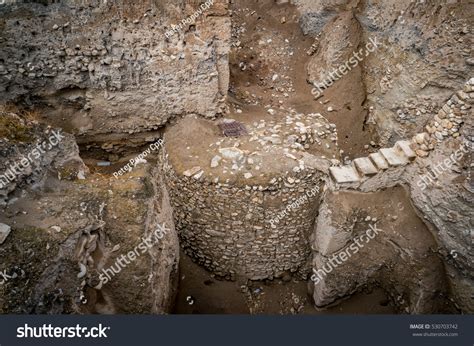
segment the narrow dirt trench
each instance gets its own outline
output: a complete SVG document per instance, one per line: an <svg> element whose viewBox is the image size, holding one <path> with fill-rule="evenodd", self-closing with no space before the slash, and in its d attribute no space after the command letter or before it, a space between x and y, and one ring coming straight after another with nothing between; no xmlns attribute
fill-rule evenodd
<svg viewBox="0 0 474 346"><path fill-rule="evenodd" d="M230 57L231 76L230 87L231 117L257 121L261 119L271 119L268 109L287 111L292 109L299 113L319 113L337 126L339 138L338 143L344 157L352 159L367 155L370 144L375 136L364 125L367 115L364 105L366 96L361 67L354 69L327 89L322 96L316 99L312 93L313 85L308 82L308 65L316 51L317 41L309 35L304 35L299 24L299 15L294 5L287 4L277 5L271 0L256 1L238 0L233 3L232 28L232 45ZM332 20L335 26L343 26L343 30L348 31L347 35L361 36L361 29L352 12L344 12ZM360 46L354 46L351 50L358 51ZM361 42L361 38L357 38L356 42Z"/></svg>

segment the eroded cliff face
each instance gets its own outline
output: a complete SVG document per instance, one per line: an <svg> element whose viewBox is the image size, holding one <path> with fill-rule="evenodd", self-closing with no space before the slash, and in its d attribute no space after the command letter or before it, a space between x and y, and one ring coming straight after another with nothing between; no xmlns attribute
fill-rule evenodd
<svg viewBox="0 0 474 346"><path fill-rule="evenodd" d="M411 184L411 196L413 203L421 215L433 225L432 229L442 247L442 254L453 294L453 301L458 309L471 313L474 309L473 297L474 291L474 229L473 221L474 207L473 198L474 188L472 178L472 153L474 149L474 140L472 136L474 132L473 121L472 113L461 129L461 136L457 139L452 139L441 143L430 156L421 162L416 175Z"/></svg>
<svg viewBox="0 0 474 346"><path fill-rule="evenodd" d="M214 117L222 112L229 79L228 62L230 27L226 1L215 0L212 6L202 10L198 1L67 1L47 5L14 3L0 7L1 21L0 86L1 100L17 102L42 110L49 123L53 123L75 134L80 141L109 141L107 148L132 134L146 133L158 129L171 119L187 114L195 114L205 117ZM166 33L196 12L195 20L180 27L170 35Z"/></svg>
<svg viewBox="0 0 474 346"><path fill-rule="evenodd" d="M381 145L393 144L395 140L402 139L422 131L432 113L436 113L453 93L460 89L472 73L474 61L471 56L472 32L469 24L474 5L466 2L447 4L441 1L420 2L400 1L342 1L337 4L320 1L313 2L295 1L306 20L302 20L303 31L310 24L322 29L315 34L317 51L308 67L308 80L312 83L320 83L325 80L330 69L336 69L349 60L348 54L356 52L372 39L380 43L376 51L362 58L345 79L349 78L357 69L362 68L364 73L358 87L365 90L367 95L363 100L365 111L364 131L375 130ZM346 18L354 14L357 24L349 22ZM326 19L321 24L321 17ZM442 132L443 128L436 130Z"/></svg>
<svg viewBox="0 0 474 346"><path fill-rule="evenodd" d="M0 287L0 312L6 313L168 313L172 309L177 288L179 255L179 245L165 191L155 189L150 179L152 175L149 168L144 167L136 171L125 183L120 181L103 181L99 178L90 185L50 182L49 190L33 203L29 198L20 199L14 206L7 208L0 221L12 226L12 232L0 250L3 265L11 278ZM164 223L168 232L158 241L150 241L150 247L140 246L147 239ZM124 261L123 256L127 256L134 251L137 259ZM122 262L123 267L119 267L117 260Z"/></svg>
<svg viewBox="0 0 474 346"><path fill-rule="evenodd" d="M367 285L381 285L391 294L400 310L412 313L428 313L452 311L473 312L472 297L474 288L472 216L473 212L471 171L473 143L462 137L440 143L430 155L407 165L389 169L365 180L361 184L344 187L330 184L321 206L314 235L314 271L329 267L328 263L337 253L349 250L354 238L361 235L361 222L368 229L369 223L377 223L382 232L361 251L342 266L337 266L314 285L314 296L316 305L323 306L333 303ZM411 268L415 276L396 270L399 263L404 261L404 269ZM404 186L407 193L402 199L394 189L398 186ZM385 278L386 270L395 270ZM359 224L359 232L355 230Z"/></svg>
<svg viewBox="0 0 474 346"><path fill-rule="evenodd" d="M410 156L406 161L391 162L377 171L367 172L362 178L342 184L330 184L331 189L357 190L367 193L371 193L399 185L404 185L410 192L411 201L416 208L417 213L426 223L438 246L438 255L443 259L448 275L451 300L458 309L469 312L473 310L471 297L473 291L472 270L473 257L472 220L473 209L472 202L472 185L471 176L473 143L472 138L472 98L467 93L474 82L472 78L464 87L451 97L434 118L439 120L440 115L443 119L458 120L456 113L460 114L461 127L458 135L442 140L435 134L421 133L406 141L398 141L393 149L382 149L377 153L368 155L372 158L382 152L381 158L388 153L397 156L397 148L403 147ZM361 161L369 158L360 158L353 161L360 170Z"/></svg>
<svg viewBox="0 0 474 346"><path fill-rule="evenodd" d="M367 103L370 113L366 125L376 127L382 145L422 132L428 120L436 114L450 97L460 89L473 74L473 61L471 56L472 36L471 17L474 10L473 5L466 2L447 4L443 1L415 2L380 2L369 3L358 17L367 30L367 36L376 35L384 44L376 53L369 56L365 64L367 73L366 82L368 92ZM445 136L446 126L440 126L436 130ZM455 125L455 130L459 130L459 126Z"/></svg>
<svg viewBox="0 0 474 346"><path fill-rule="evenodd" d="M79 155L79 150L74 137L61 129L43 125L38 122L37 113L31 113L27 112L22 115L16 113L5 107L0 107L0 132L2 136L0 140L0 167L2 174L0 174L0 207L6 206L9 200L21 194L21 190L28 186L41 186L48 173L52 172L62 179L76 179L85 175L88 170Z"/></svg>
<svg viewBox="0 0 474 346"><path fill-rule="evenodd" d="M345 0L291 0L291 2L297 6L301 14L300 22L302 31L306 34L313 36L320 34L323 28L328 21L336 16L340 12L348 9L349 1ZM282 2L290 2L290 0L283 0Z"/></svg>

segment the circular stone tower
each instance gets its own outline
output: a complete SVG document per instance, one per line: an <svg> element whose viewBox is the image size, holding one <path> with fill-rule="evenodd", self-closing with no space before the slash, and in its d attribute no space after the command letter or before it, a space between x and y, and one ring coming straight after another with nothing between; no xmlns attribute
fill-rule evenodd
<svg viewBox="0 0 474 346"><path fill-rule="evenodd" d="M245 121L245 118L211 121L194 117L185 117L165 133L165 143L162 160L164 174L174 212L174 217L184 251L200 264L217 275L232 279L239 276L255 280L276 277L287 271L304 273L310 252L309 239L317 213L319 196L322 186L322 178L326 175L332 159L337 156L337 135L335 127L318 114L303 115L294 113L276 120Z"/></svg>

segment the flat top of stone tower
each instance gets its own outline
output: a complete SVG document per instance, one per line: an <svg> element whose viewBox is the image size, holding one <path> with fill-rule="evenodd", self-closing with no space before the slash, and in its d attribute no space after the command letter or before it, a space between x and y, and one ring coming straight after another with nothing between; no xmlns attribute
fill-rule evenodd
<svg viewBox="0 0 474 346"><path fill-rule="evenodd" d="M300 114L294 113L279 118L247 119L243 116L235 119L220 119L212 121L192 116L185 117L165 132L165 147L168 154L168 160L177 174L217 183L228 183L236 185L266 185L276 178L300 177L318 170L323 170L331 164L331 160L338 159L337 135L335 125L330 123L319 114ZM237 136L224 136L222 124L233 124L237 127L244 126L247 133L241 133Z"/></svg>

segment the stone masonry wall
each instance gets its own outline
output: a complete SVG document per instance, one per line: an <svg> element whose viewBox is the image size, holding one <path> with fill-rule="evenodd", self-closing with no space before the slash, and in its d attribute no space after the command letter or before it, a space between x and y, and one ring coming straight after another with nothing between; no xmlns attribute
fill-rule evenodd
<svg viewBox="0 0 474 346"><path fill-rule="evenodd" d="M302 276L307 274L305 266L310 253L309 234L313 227L319 202L320 179L323 173L315 172L298 173L286 179L274 178L265 186L234 186L211 182L200 176L177 175L168 162L167 154L163 154L165 178L174 211L175 222L184 251L209 270L228 279L234 279L240 275L253 280L277 277L286 271L296 272L300 268ZM287 207L305 195L309 196L305 201L305 205L298 208ZM277 223L270 223L286 208L288 214Z"/></svg>

